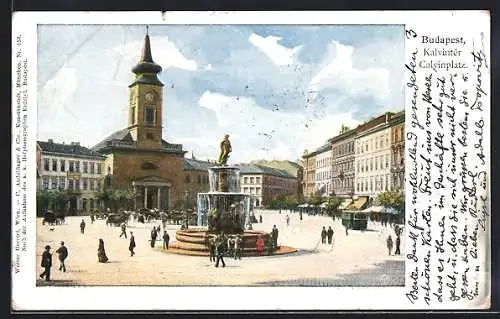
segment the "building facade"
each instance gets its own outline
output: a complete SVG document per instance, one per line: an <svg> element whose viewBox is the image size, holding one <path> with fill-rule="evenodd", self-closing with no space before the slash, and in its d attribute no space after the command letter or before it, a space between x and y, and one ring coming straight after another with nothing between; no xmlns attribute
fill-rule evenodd
<svg viewBox="0 0 500 319"><path fill-rule="evenodd" d="M314 152L309 153L306 149L302 157L303 171L303 181L302 185L303 191L303 199L310 198L314 194L316 185L316 153Z"/></svg>
<svg viewBox="0 0 500 319"><path fill-rule="evenodd" d="M356 130L351 130L347 129L339 135L330 139L329 141L332 146L332 192L335 196L344 197L349 197L354 195L354 184L355 172L354 168L355 164L355 142Z"/></svg>
<svg viewBox="0 0 500 319"><path fill-rule="evenodd" d="M358 127L355 139L355 194L363 196L367 196L373 199L382 192L391 190L391 155L392 155L390 134L391 130L390 122L392 113L387 113Z"/></svg>
<svg viewBox="0 0 500 319"><path fill-rule="evenodd" d="M240 191L243 193L252 195L254 207L259 207L263 205L268 201L279 196L297 196L298 182L297 177L290 174L285 171L263 166L251 165L237 165L236 167L240 168Z"/></svg>
<svg viewBox="0 0 500 319"><path fill-rule="evenodd" d="M316 155L315 157L316 163L315 176L315 190L319 195L324 196L328 196L332 195L333 191L332 176L333 176L332 165L332 146L329 142L320 147L315 151Z"/></svg>
<svg viewBox="0 0 500 319"><path fill-rule="evenodd" d="M183 166L184 172L184 186L182 191L180 195L184 194L184 196L187 196L188 204L191 208L196 206L197 194L207 192L210 190L209 184L209 180L208 169L215 164L204 161L198 160L193 157L191 158L185 158ZM182 196L178 196L177 201L181 202L184 200Z"/></svg>
<svg viewBox="0 0 500 319"><path fill-rule="evenodd" d="M390 136L391 136L391 186L392 190L400 192L404 192L405 188L405 132L404 128L405 124L405 112L403 111L394 115L390 122L391 130Z"/></svg>
<svg viewBox="0 0 500 319"><path fill-rule="evenodd" d="M129 86L128 125L124 128L112 134L96 145L93 150L105 155L105 187L113 189L133 189L137 195L134 204L135 209L145 208L150 209L155 208L165 210L170 209L177 198L184 197L184 153L182 145L169 143L162 138L163 90L163 83L156 77L162 70L161 66L155 63L152 58L149 34L144 38L144 44L141 58L137 65L132 68L135 78Z"/></svg>
<svg viewBox="0 0 500 319"><path fill-rule="evenodd" d="M102 188L104 179L103 168L105 157L75 142L68 144L54 143L52 139L45 141L37 141L37 154L39 181L41 190L68 190L72 194L67 205L66 210L71 214L79 212L89 212L100 207L99 202L98 195Z"/></svg>

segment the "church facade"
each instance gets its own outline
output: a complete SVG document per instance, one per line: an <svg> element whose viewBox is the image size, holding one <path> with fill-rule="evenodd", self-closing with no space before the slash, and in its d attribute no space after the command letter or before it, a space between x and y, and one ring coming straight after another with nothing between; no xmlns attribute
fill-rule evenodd
<svg viewBox="0 0 500 319"><path fill-rule="evenodd" d="M129 100L127 126L120 130L110 135L91 149L106 156L104 162L105 176L104 187L111 189L133 189L137 195L134 204L135 209L147 208L170 209L178 198L184 187L184 156L185 152L181 144L169 143L162 138L163 84L158 78L158 74L162 71L162 67L153 61L149 35L146 33L141 60L132 68L135 78L129 86Z"/></svg>

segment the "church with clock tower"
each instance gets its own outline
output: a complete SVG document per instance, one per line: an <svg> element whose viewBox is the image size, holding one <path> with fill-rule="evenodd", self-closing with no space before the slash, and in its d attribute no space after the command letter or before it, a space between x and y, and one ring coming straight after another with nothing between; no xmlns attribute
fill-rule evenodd
<svg viewBox="0 0 500 319"><path fill-rule="evenodd" d="M135 76L133 81L129 86L128 125L124 128L112 134L96 145L92 149L106 156L104 164L105 174L105 187L116 189L134 189L137 195L134 209L148 208L170 209L179 195L183 187L184 177L183 169L185 152L181 144L173 144L166 141L162 138L163 84L158 78L158 74L162 71L162 67L153 61L149 34L145 35L141 60L131 69Z"/></svg>

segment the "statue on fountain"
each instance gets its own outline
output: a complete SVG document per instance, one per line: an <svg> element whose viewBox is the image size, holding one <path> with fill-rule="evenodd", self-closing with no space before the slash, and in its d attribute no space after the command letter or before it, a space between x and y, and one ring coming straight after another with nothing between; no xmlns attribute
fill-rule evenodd
<svg viewBox="0 0 500 319"><path fill-rule="evenodd" d="M226 166L227 164L227 160L229 156L229 154L232 150L230 141L229 140L229 135L226 134L224 137L223 141L220 144L220 155L217 164L220 166Z"/></svg>

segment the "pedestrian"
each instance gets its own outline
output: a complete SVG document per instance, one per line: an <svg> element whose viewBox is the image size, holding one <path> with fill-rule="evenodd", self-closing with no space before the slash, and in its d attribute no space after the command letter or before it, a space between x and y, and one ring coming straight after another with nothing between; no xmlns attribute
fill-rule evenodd
<svg viewBox="0 0 500 319"><path fill-rule="evenodd" d="M91 224L93 224L95 220L94 214L92 213L90 214Z"/></svg>
<svg viewBox="0 0 500 319"><path fill-rule="evenodd" d="M328 244L330 245L332 244L332 240L334 232L332 228L331 227L330 225L327 232L327 236Z"/></svg>
<svg viewBox="0 0 500 319"><path fill-rule="evenodd" d="M43 279L45 276L45 281L50 281L50 271L52 264L52 255L50 252L51 247L47 244L44 251L42 255L41 265L44 269L44 272L39 277Z"/></svg>
<svg viewBox="0 0 500 319"><path fill-rule="evenodd" d="M68 256L68 251L66 246L64 246L64 242L62 241L61 240L61 245L56 251L57 254L58 252L60 264L59 271L67 272L66 271L65 260Z"/></svg>
<svg viewBox="0 0 500 319"><path fill-rule="evenodd" d="M324 244L326 243L327 232L325 226L323 226L321 233L321 243Z"/></svg>
<svg viewBox="0 0 500 319"><path fill-rule="evenodd" d="M277 249L278 247L277 242L278 244L278 236L279 232L276 226L277 225L273 225L273 228L271 233L272 237L272 247L273 249Z"/></svg>
<svg viewBox="0 0 500 319"><path fill-rule="evenodd" d="M290 218L288 214L286 217L286 222L287 226L289 226Z"/></svg>
<svg viewBox="0 0 500 319"><path fill-rule="evenodd" d="M104 242L102 238L100 240L99 238L98 253L98 262L101 263L106 263L108 262L108 258L105 251Z"/></svg>
<svg viewBox="0 0 500 319"><path fill-rule="evenodd" d="M225 263L223 258L226 251L226 242L223 237L224 236L220 236L216 242L216 246L215 250L216 256L216 262L215 267L219 267L219 262L222 262L222 267L225 267Z"/></svg>
<svg viewBox="0 0 500 319"><path fill-rule="evenodd" d="M86 225L84 221L84 220L83 218L80 224L81 235L82 234L84 234L85 227Z"/></svg>
<svg viewBox="0 0 500 319"><path fill-rule="evenodd" d="M263 219L262 220L262 215L259 215L259 223L262 223Z"/></svg>
<svg viewBox="0 0 500 319"><path fill-rule="evenodd" d="M121 224L121 233L119 237L120 238L124 235L126 239L127 237L126 230L126 226L125 222Z"/></svg>
<svg viewBox="0 0 500 319"><path fill-rule="evenodd" d="M229 236L227 240L227 250L228 256L234 255L234 253L235 239L231 236Z"/></svg>
<svg viewBox="0 0 500 319"><path fill-rule="evenodd" d="M216 238L215 238L212 236L211 235L208 239L209 252L210 262L215 262L216 260L215 256Z"/></svg>
<svg viewBox="0 0 500 319"><path fill-rule="evenodd" d="M400 255L400 245L401 241L399 233L396 238L396 241L395 246L396 244L395 253L393 254L397 255Z"/></svg>
<svg viewBox="0 0 500 319"><path fill-rule="evenodd" d="M130 232L130 236L129 249L131 255L130 255L131 257L135 255L135 254L134 250L136 246L135 239L133 235L133 232Z"/></svg>
<svg viewBox="0 0 500 319"><path fill-rule="evenodd" d="M235 261L237 259L241 260L242 250L242 241L243 241L241 236L237 236L235 240L234 251L234 257Z"/></svg>
<svg viewBox="0 0 500 319"><path fill-rule="evenodd" d="M348 235L348 226L346 223L345 228L345 233L347 237Z"/></svg>
<svg viewBox="0 0 500 319"><path fill-rule="evenodd" d="M256 241L256 245L257 253L260 257L262 255L264 243L261 235L259 235Z"/></svg>
<svg viewBox="0 0 500 319"><path fill-rule="evenodd" d="M391 236L389 235L386 242L388 251L388 254L391 255L391 253L393 246L393 241Z"/></svg>
<svg viewBox="0 0 500 319"><path fill-rule="evenodd" d="M165 229L163 236L163 249L167 249L168 251L169 239L169 235Z"/></svg>
<svg viewBox="0 0 500 319"><path fill-rule="evenodd" d="M151 247L153 248L155 247L155 243L157 236L156 227L153 227L153 228L151 232Z"/></svg>

